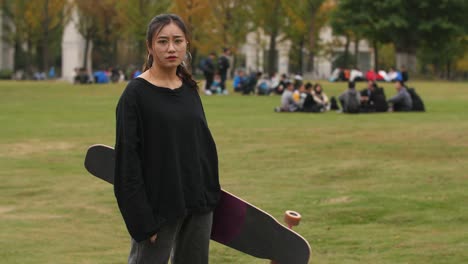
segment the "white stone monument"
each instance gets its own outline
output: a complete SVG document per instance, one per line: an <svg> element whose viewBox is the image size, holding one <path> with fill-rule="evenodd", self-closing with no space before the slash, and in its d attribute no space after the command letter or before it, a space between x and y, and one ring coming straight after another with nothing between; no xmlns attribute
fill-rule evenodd
<svg viewBox="0 0 468 264"><path fill-rule="evenodd" d="M79 19L78 13L75 7L71 13L71 18L67 24L64 29L62 43L62 79L72 82L76 73L74 69L83 67L84 56L85 48L85 40L79 32L77 26ZM91 56L92 46L90 42L87 56L88 58L86 67L90 75L92 71L92 63Z"/></svg>

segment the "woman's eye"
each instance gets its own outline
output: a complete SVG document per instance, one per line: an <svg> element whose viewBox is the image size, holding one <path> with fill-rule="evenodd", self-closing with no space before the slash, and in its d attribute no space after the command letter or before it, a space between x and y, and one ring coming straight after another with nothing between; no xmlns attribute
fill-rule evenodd
<svg viewBox="0 0 468 264"><path fill-rule="evenodd" d="M167 44L167 40L160 40L156 43L161 44Z"/></svg>

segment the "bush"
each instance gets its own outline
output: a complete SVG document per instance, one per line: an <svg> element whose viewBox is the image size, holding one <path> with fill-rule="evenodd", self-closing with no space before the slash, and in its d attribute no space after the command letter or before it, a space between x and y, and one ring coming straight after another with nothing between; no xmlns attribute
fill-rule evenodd
<svg viewBox="0 0 468 264"><path fill-rule="evenodd" d="M0 71L0 79L4 80L9 79L11 79L13 74L13 71L9 69L3 69L1 70Z"/></svg>

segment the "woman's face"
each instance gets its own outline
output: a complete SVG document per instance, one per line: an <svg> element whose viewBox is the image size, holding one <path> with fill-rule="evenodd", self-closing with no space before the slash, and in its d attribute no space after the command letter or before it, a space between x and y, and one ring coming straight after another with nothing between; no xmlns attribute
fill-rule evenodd
<svg viewBox="0 0 468 264"><path fill-rule="evenodd" d="M185 57L187 48L187 41L185 35L181 29L174 23L170 23L162 28L158 34L153 36L153 39L151 44L148 48L149 53L153 56L153 63L160 67L167 68L175 68L182 63Z"/></svg>

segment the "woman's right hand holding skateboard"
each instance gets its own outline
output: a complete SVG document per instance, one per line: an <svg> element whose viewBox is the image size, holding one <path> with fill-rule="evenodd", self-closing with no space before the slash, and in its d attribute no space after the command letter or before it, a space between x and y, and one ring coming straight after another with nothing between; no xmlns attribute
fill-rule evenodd
<svg viewBox="0 0 468 264"><path fill-rule="evenodd" d="M154 244L155 243L157 238L157 234L154 234L154 235L150 237L150 242Z"/></svg>

